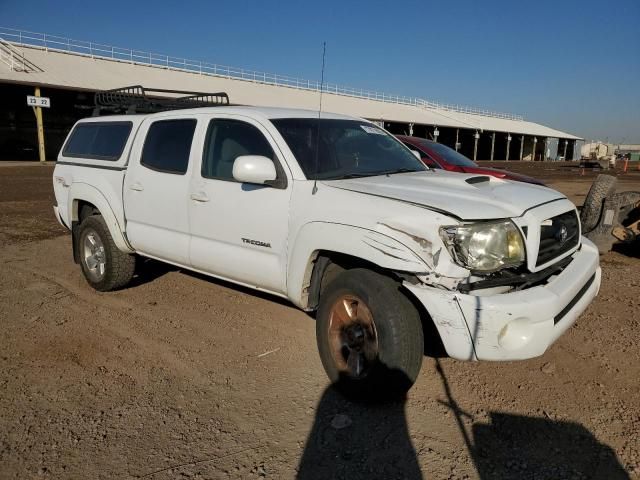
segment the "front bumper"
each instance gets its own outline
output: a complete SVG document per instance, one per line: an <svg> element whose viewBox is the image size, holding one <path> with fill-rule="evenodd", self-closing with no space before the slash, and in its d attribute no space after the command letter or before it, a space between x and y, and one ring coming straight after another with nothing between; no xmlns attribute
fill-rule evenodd
<svg viewBox="0 0 640 480"><path fill-rule="evenodd" d="M517 360L539 356L572 325L598 293L601 281L598 249L588 240L582 237L582 247L573 256L571 263L559 274L551 278L546 284L514 292L484 296L472 295L438 289L424 285L404 284L425 307L431 316L439 332L447 353L454 358L464 360Z"/></svg>

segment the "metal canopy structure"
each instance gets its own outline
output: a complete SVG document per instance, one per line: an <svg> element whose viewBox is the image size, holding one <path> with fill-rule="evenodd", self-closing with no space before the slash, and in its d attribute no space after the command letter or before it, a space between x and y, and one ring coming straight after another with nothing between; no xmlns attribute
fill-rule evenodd
<svg viewBox="0 0 640 480"><path fill-rule="evenodd" d="M130 84L157 85L170 90L178 86L195 91L233 91L234 101L240 104L264 106L272 105L299 108L316 108L320 85L317 81L208 63L61 37L0 27L0 38L11 45L21 62L27 61L39 69L28 72L6 68L0 61L0 81L6 81L87 90L107 90ZM580 137L533 122L526 121L520 116L460 105L443 104L418 98L395 95L326 83L322 89L325 95L327 110L381 121L400 122L490 131L574 140L582 140ZM17 60L9 57L5 63Z"/></svg>
<svg viewBox="0 0 640 480"><path fill-rule="evenodd" d="M198 92L232 92L234 105L271 106L314 110L318 108L318 93L323 92L323 111L364 118L378 123L394 134L415 135L446 144L472 159L503 160L522 160L573 159L577 151L576 143L581 137L524 119L520 116L460 105L443 104L419 98L394 95L310 80L265 72L261 72L66 38L0 27L0 87L12 92L16 89L10 85L46 88L46 95L60 95L65 98L61 92L75 92L79 95L114 89L119 97L110 98L105 93L98 97L96 105L100 110L143 113L161 108L183 108L187 106L209 106L229 103L227 95ZM154 92L132 91L124 93L131 104L125 109L118 105L123 99L121 85L152 85L157 88ZM161 107L154 99L162 97L166 103ZM76 108L92 108L80 101ZM57 115L53 108L47 115Z"/></svg>

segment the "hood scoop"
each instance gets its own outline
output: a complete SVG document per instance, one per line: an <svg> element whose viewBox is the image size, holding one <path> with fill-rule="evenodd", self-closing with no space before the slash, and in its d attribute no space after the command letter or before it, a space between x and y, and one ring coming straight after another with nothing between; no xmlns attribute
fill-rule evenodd
<svg viewBox="0 0 640 480"><path fill-rule="evenodd" d="M474 176L466 179L465 180L466 183L471 184L476 184L481 183L490 182L490 177L488 176Z"/></svg>

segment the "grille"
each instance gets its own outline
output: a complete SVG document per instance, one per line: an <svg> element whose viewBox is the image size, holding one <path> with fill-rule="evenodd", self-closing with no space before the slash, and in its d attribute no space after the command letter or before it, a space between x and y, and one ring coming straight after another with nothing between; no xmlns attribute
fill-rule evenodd
<svg viewBox="0 0 640 480"><path fill-rule="evenodd" d="M551 224L541 225L540 242L536 266L544 264L570 250L576 246L579 242L579 222L576 211L573 210L557 216L550 219Z"/></svg>

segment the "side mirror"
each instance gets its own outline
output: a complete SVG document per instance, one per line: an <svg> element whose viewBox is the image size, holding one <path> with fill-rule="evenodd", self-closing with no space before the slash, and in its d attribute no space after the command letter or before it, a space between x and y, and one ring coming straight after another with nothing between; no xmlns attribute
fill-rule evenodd
<svg viewBox="0 0 640 480"><path fill-rule="evenodd" d="M420 152L416 150L412 149L411 150L411 151L417 159L422 160L422 156Z"/></svg>
<svg viewBox="0 0 640 480"><path fill-rule="evenodd" d="M273 161L267 157L255 155L244 155L236 158L233 165L233 178L239 182L255 184L264 184L276 180L277 174Z"/></svg>

